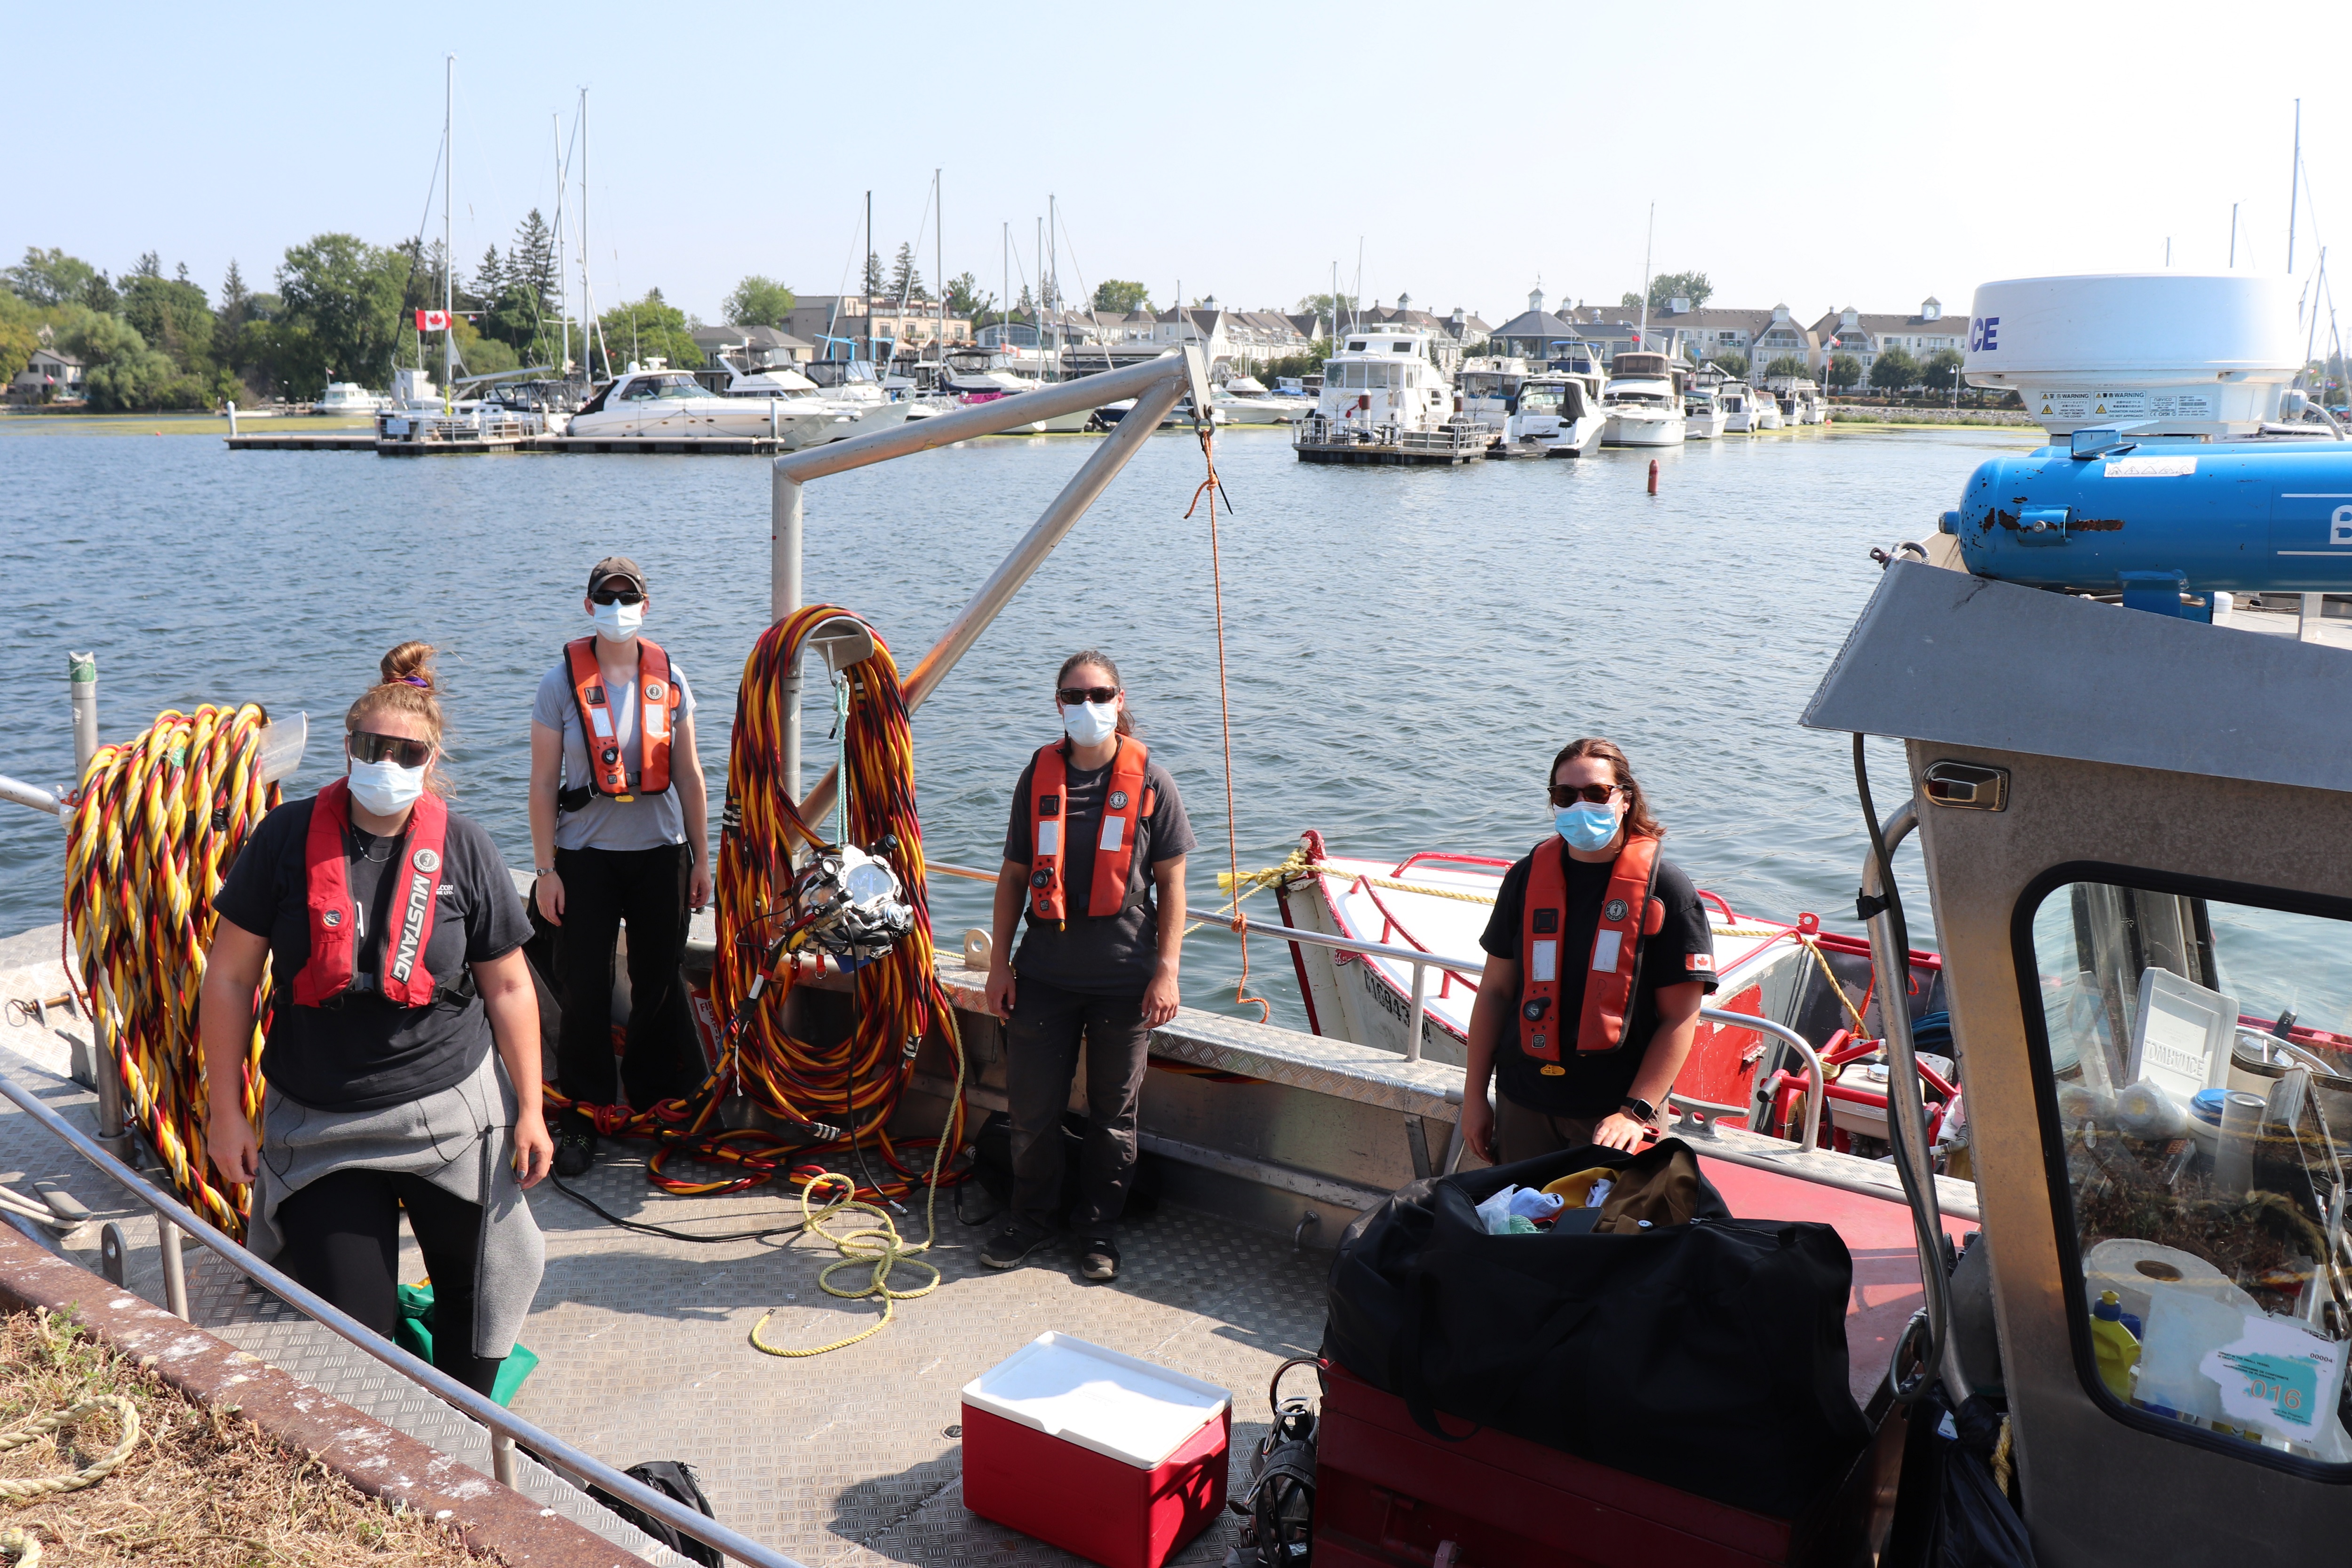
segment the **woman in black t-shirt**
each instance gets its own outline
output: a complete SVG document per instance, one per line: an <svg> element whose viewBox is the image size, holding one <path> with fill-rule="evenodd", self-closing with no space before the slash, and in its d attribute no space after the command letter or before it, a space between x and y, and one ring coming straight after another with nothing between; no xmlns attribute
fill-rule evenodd
<svg viewBox="0 0 2352 1568"><path fill-rule="evenodd" d="M520 1192L545 1174L553 1152L541 1107L539 1009L521 947L530 933L522 903L488 836L432 794L444 727L425 644L405 643L383 659L383 679L346 713L346 776L268 815L248 840L214 903L217 918L199 1006L210 1105L209 1157L228 1182L255 1184L247 1241L257 1254L389 1338L397 1319L398 1225L404 1209L433 1280L434 1363L487 1394L536 1290L543 1246ZM245 1063L265 963L271 973L271 1017L260 1068L268 1085L261 1137L245 1114Z"/></svg>
<svg viewBox="0 0 2352 1568"><path fill-rule="evenodd" d="M1058 1230L1065 1161L1063 1121L1083 1041L1087 1059L1088 1125L1079 1157L1079 1200L1066 1219L1082 1237L1080 1272L1097 1282L1115 1279L1121 1258L1110 1231L1122 1212L1137 1160L1137 1119L1150 1030L1175 1016L1184 910L1184 856L1196 846L1173 780L1137 740L1117 668L1108 657L1089 649L1063 662L1055 692L1067 738L1040 751L1021 775L1013 804L995 900L987 1005L1007 1023L1007 1081L1014 1184L1007 1222L982 1245L981 1261L991 1268L1012 1268ZM1027 931L1014 956L1013 940L1026 912Z"/></svg>
<svg viewBox="0 0 2352 1568"><path fill-rule="evenodd" d="M1693 884L1680 869L1654 855L1665 828L1655 819L1622 750L1606 739L1581 739L1561 749L1549 773L1557 833L1507 872L1481 944L1488 955L1468 1029L1462 1133L1469 1147L1500 1164L1589 1143L1632 1151L1654 1123L1693 1044L1699 1008L1715 985L1711 922ZM1587 1041L1586 991L1595 978L1618 987L1614 1040ZM1646 908L1611 891L1612 879L1642 863L1622 860L1629 849L1653 861ZM1489 1075L1496 1079L1496 1103L1488 1107Z"/></svg>

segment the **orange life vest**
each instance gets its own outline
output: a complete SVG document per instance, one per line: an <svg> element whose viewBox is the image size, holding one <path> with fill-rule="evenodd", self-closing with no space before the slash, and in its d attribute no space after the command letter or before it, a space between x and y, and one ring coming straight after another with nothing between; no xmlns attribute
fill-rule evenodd
<svg viewBox="0 0 2352 1568"><path fill-rule="evenodd" d="M1138 829L1153 811L1154 797L1148 784L1148 749L1137 740L1121 736L1112 761L1088 889L1082 913L1110 915L1127 907ZM1062 922L1067 916L1062 866L1067 849L1062 838L1066 819L1066 741L1043 747L1036 755L1032 780L1032 913L1038 919Z"/></svg>
<svg viewBox="0 0 2352 1568"><path fill-rule="evenodd" d="M354 978L358 911L348 879L346 837L351 823L348 783L337 778L323 787L314 803L306 836L305 853L310 954L292 984L293 1001L299 1005L325 1006L352 990ZM393 873L401 878L385 931L378 937L383 951L376 982L385 998L406 1008L432 1005L441 991L423 962L432 933L444 861L448 810L438 797L427 792L415 801Z"/></svg>
<svg viewBox="0 0 2352 1568"><path fill-rule="evenodd" d="M566 644L566 658L591 768L586 791L628 803L638 794L659 795L669 790L673 714L681 702L664 649L640 636L638 680L641 769L634 787L625 766L619 736L594 649L594 635ZM577 789L568 793L583 805L587 803Z"/></svg>
<svg viewBox="0 0 2352 1568"><path fill-rule="evenodd" d="M1653 897L1658 843L1656 837L1630 836L1612 864L1594 933L1575 1038L1577 1053L1613 1050L1621 1047L1635 994L1644 939L1663 930L1664 906ZM1555 1016L1559 987L1561 932L1566 914L1566 844L1556 835L1535 850L1523 907L1520 1043L1527 1055L1554 1065L1560 1059L1560 1019ZM1555 1065L1543 1070L1556 1075L1562 1070Z"/></svg>

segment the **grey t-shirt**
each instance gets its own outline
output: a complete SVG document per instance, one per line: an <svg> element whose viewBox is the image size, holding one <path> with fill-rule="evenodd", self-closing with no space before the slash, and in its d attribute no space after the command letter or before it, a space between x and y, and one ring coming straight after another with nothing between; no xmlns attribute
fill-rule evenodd
<svg viewBox="0 0 2352 1568"><path fill-rule="evenodd" d="M1147 763L1147 786L1155 795L1152 813L1139 822L1129 877L1129 906L1112 915L1081 913L1090 892L1109 766L1087 772L1071 767L1066 772L1064 888L1069 917L1065 922L1041 921L1024 907L1026 928L1013 963L1017 973L1076 994L1111 996L1140 996L1156 966L1159 936L1156 887L1150 868L1198 847L1173 779L1156 761ZM1022 866L1032 863L1031 786L1035 766L1034 756L1016 785L1003 851L1003 859Z"/></svg>
<svg viewBox="0 0 2352 1568"><path fill-rule="evenodd" d="M673 765L673 787L658 795L639 795L627 804L596 794L577 812L559 812L555 843L559 849L641 850L686 842L685 820ZM584 786L593 776L579 711L572 688L568 664L560 659L538 685L531 720L562 733L562 763L560 790ZM617 727L625 767L634 781L641 773L643 751L639 729L640 706L635 680L607 690L606 698ZM696 701L687 679L673 658L669 673L681 699L675 717L681 721L693 714Z"/></svg>

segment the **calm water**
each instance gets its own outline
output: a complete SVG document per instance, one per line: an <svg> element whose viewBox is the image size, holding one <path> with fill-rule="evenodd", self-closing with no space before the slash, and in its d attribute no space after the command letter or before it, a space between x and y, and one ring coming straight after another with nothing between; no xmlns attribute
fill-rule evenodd
<svg viewBox="0 0 2352 1568"><path fill-rule="evenodd" d="M1645 495L1646 453L1444 471L1315 468L1294 461L1282 431L1221 435L1218 463L1235 512L1221 517L1234 722L1234 827L1244 870L1277 861L1310 826L1338 853L1398 858L1430 847L1517 857L1549 829L1543 768L1566 738L1602 732L1624 744L1671 833L1669 854L1740 909L1783 916L1811 909L1847 931L1864 843L1845 740L1794 722L1879 574L1867 550L1926 532L1979 461L2022 444L2000 432L1822 433L1699 444L1662 455L1662 494ZM0 428L0 557L17 612L0 651L9 715L0 772L50 787L71 773L66 650L98 651L104 737L125 740L163 707L253 700L325 725L289 794L324 781L340 716L394 643L416 636L439 645L455 727L448 763L457 799L525 867L528 711L536 681L585 622L577 607L587 564L608 552L634 555L652 578L648 631L673 652L698 694L716 820L737 674L768 607L768 464L761 458L617 457L383 459L366 454L227 453L215 436L82 437ZM1192 439L1164 435L1150 443L914 720L922 815L932 858L992 868L1022 761L1058 731L1048 688L1063 654L1093 644L1118 658L1147 738L1182 787L1204 848L1191 863L1193 907L1211 903L1226 838L1207 528L1182 516L1202 470ZM816 482L808 490L808 592L865 614L909 666L1090 449L1087 437L993 438ZM58 920L62 840L51 819L0 804L0 934ZM1186 1001L1229 1005L1237 954L1230 939L1203 933L1187 947ZM985 886L935 880L941 942L988 919ZM1253 943L1253 974L1288 1022L1304 1022L1282 949ZM1900 760L1890 745L1874 762L1892 795ZM827 716L807 727L820 756Z"/></svg>

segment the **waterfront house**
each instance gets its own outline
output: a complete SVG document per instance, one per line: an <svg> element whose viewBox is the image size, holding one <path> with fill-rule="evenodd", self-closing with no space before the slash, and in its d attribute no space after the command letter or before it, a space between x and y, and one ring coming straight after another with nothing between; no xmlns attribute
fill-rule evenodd
<svg viewBox="0 0 2352 1568"><path fill-rule="evenodd" d="M814 343L773 327L724 325L698 329L690 335L705 354L705 370L720 371L730 363L741 371L803 363L817 356Z"/></svg>
<svg viewBox="0 0 2352 1568"><path fill-rule="evenodd" d="M972 324L969 319L949 314L942 326L935 303L909 299L902 309L899 296L894 293L797 296L785 330L790 335L814 344L815 358L887 358L932 353L932 345L943 340L950 348L972 342Z"/></svg>
<svg viewBox="0 0 2352 1568"><path fill-rule="evenodd" d="M1545 310L1545 291L1539 286L1528 294L1528 310L1485 333L1490 354L1499 357L1516 357L1536 362L1550 358L1555 345L1572 339L1591 337L1593 324L1569 319Z"/></svg>
<svg viewBox="0 0 2352 1568"><path fill-rule="evenodd" d="M1931 296L1925 300L1917 313L1909 315L1863 313L1851 307L1824 315L1812 331L1824 344L1833 337L1837 346L1832 353L1850 353L1860 363L1865 379L1878 355L1891 349L1902 349L1921 363L1941 350L1966 351L1967 316L1945 317L1939 300Z"/></svg>
<svg viewBox="0 0 2352 1568"><path fill-rule="evenodd" d="M11 403L30 404L78 402L85 398L85 366L79 359L45 345L35 350L26 365L11 379L5 393Z"/></svg>

